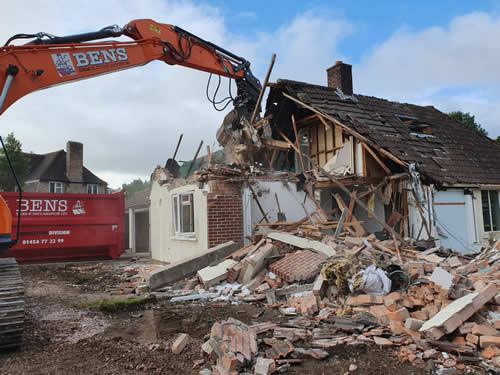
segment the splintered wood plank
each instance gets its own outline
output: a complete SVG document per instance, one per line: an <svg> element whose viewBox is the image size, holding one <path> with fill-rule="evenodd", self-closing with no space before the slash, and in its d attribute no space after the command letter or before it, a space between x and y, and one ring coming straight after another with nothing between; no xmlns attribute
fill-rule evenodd
<svg viewBox="0 0 500 375"><path fill-rule="evenodd" d="M352 214L351 219L357 222L353 227L356 236L359 237L365 236L367 234L362 225L360 224L358 219L353 215ZM332 195L335 199L340 209L348 211L348 207L341 197L340 194L337 193Z"/></svg>

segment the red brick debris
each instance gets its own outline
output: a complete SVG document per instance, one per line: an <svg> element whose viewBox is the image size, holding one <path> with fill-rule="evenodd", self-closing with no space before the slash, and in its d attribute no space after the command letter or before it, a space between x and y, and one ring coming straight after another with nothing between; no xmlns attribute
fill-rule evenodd
<svg viewBox="0 0 500 375"><path fill-rule="evenodd" d="M282 279L287 282L304 281L315 277L318 273L321 264L325 262L327 259L324 255L308 250L299 250L295 252L286 254L284 258L270 265L269 270Z"/></svg>

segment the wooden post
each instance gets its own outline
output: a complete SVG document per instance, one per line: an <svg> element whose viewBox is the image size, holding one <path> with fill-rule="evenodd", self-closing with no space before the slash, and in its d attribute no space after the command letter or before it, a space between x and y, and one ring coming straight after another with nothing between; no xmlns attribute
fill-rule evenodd
<svg viewBox="0 0 500 375"><path fill-rule="evenodd" d="M267 72L265 79L260 92L259 95L257 102L251 117L250 124L252 125L254 122L263 97L264 92L269 80L271 72L273 68L275 62L276 56L276 54L273 54L270 65Z"/></svg>
<svg viewBox="0 0 500 375"><path fill-rule="evenodd" d="M240 165L238 165L241 171L242 176L244 179L251 192L253 197L257 204L260 211L263 216L263 219L268 223L269 223L269 219L268 221L267 216L260 203L256 194L247 177L243 169Z"/></svg>
<svg viewBox="0 0 500 375"><path fill-rule="evenodd" d="M202 146L204 142L202 139L195 154L194 159L193 159L186 175L186 179L188 177L195 163Z"/></svg>
<svg viewBox="0 0 500 375"><path fill-rule="evenodd" d="M298 153L299 155L302 168L302 171L305 172L305 166L302 153L300 148L300 144L297 129L295 119L293 113L292 115L292 122L295 136L297 145Z"/></svg>
<svg viewBox="0 0 500 375"><path fill-rule="evenodd" d="M210 147L208 144L206 147L207 151L208 163L208 165L211 165L212 159L212 154L210 148Z"/></svg>
<svg viewBox="0 0 500 375"><path fill-rule="evenodd" d="M181 134L179 138L178 143L177 145L173 156L172 159L175 160L176 156L182 140L183 138L183 134Z"/></svg>

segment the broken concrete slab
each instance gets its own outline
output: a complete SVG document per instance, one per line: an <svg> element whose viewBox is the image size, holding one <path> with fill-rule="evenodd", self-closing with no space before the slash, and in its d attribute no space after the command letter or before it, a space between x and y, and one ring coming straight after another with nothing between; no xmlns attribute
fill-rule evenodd
<svg viewBox="0 0 500 375"><path fill-rule="evenodd" d="M444 289L449 290L453 284L453 282L454 276L441 267L436 267L434 271L431 276L430 280Z"/></svg>
<svg viewBox="0 0 500 375"><path fill-rule="evenodd" d="M287 233L279 232L274 232L269 234L268 233L268 237L275 240L295 246L304 249L310 249L314 251L318 252L329 257L335 256L336 252L334 248L319 241L312 240L305 238L298 237Z"/></svg>
<svg viewBox="0 0 500 375"><path fill-rule="evenodd" d="M189 259L168 265L151 273L147 282L148 286L150 290L156 290L164 286L195 274L199 270L213 263L223 259L237 250L240 246L232 240L207 250L200 254Z"/></svg>
<svg viewBox="0 0 500 375"><path fill-rule="evenodd" d="M452 302L423 324L419 331L422 332L436 340L447 334L451 333L469 319L473 314L479 310L497 294L497 287L495 284L491 284L480 292L471 293Z"/></svg>
<svg viewBox="0 0 500 375"><path fill-rule="evenodd" d="M213 286L226 279L229 269L234 266L237 262L231 259L227 259L222 262L214 266L209 266L202 269L197 272L197 275L203 285L207 288Z"/></svg>
<svg viewBox="0 0 500 375"><path fill-rule="evenodd" d="M241 270L239 279L240 283L245 284L249 282L253 278L260 272L264 269L265 263L265 259L271 255L275 251L275 247L271 244L265 244L243 260L244 264Z"/></svg>

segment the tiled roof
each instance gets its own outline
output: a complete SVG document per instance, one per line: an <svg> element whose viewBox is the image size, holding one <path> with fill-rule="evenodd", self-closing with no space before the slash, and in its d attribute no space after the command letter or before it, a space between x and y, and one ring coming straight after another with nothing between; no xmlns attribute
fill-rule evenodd
<svg viewBox="0 0 500 375"><path fill-rule="evenodd" d="M25 181L34 180L70 182L66 175L66 151L62 150L58 151L42 155L38 154L27 153L25 154L30 161L30 172ZM83 179L82 183L99 184L108 184L99 178L85 167L83 167Z"/></svg>
<svg viewBox="0 0 500 375"><path fill-rule="evenodd" d="M278 80L277 85L272 89L267 102L267 113L272 113L275 126L284 123L289 124L290 111L297 110L295 106L291 107L291 101L280 93L285 92L324 113L332 116L405 162L411 163L418 162L421 170L426 176L441 184L500 184L500 145L475 131L467 128L431 106L422 106L400 103L377 98L354 94L356 100L340 97L335 89L322 86L287 80ZM418 119L419 123L425 123L433 136L417 135L403 122L405 117Z"/></svg>

